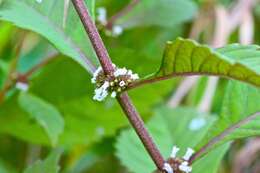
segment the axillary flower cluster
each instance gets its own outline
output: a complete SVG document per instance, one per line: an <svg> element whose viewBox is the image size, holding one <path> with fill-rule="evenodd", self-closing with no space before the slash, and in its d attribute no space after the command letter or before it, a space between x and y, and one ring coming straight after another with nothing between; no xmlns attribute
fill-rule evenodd
<svg viewBox="0 0 260 173"><path fill-rule="evenodd" d="M189 148L188 147L186 153L182 158L178 158L177 155L177 154L180 149L178 147L174 146L172 150L172 152L170 158L164 165L164 171L167 173L190 173L192 171L192 167L190 166L188 162L192 155L193 155L194 151L193 149Z"/></svg>
<svg viewBox="0 0 260 173"><path fill-rule="evenodd" d="M114 64L115 72L114 70L113 75L105 75L101 67L100 67L94 72L93 77L91 80L92 83L96 85L95 94L93 98L95 100L99 101L103 101L109 94L110 93L112 98L114 98L116 97L118 93L120 93L126 89L128 85L139 78L138 74L134 74L132 71L125 68L117 68Z"/></svg>

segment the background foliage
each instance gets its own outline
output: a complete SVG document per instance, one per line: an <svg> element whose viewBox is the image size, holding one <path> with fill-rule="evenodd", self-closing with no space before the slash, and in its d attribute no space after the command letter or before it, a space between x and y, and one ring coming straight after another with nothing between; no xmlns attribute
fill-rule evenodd
<svg viewBox="0 0 260 173"><path fill-rule="evenodd" d="M66 0L42 0L41 4L34 0L1 0L0 5L0 162L0 173L87 173L102 172L125 173L129 172L140 173L152 172L155 168L136 135L131 128L117 102L109 97L102 103L92 101L94 86L90 83L91 71L98 62L87 36L71 2L66 7ZM232 45L218 49L212 49L202 44L211 44L215 34L216 16L210 14L219 7L230 10L241 1L220 0L142 0L128 13L117 20L114 24L123 27L123 34L114 37L109 29L101 25L97 19L99 7L106 7L108 18L127 5L131 1L99 0L85 0L92 17L96 22L102 37L113 61L117 66L131 69L145 79L150 78L184 72L217 73L240 81L230 80L221 77L216 84L207 110L201 109L201 104L205 99L211 79L207 77L196 78L196 84L189 78L179 77L130 90L129 94L164 156L169 157L172 145L177 145L181 148L180 157L189 146L198 150L212 139L225 132L227 128L242 121L260 110L260 74L260 55L259 51L260 35L260 6L257 0L250 12L253 17L254 32L252 41L257 45L248 46ZM258 116L232 131L222 139L206 150L210 153L194 162L193 173L225 173L234 171L241 152L247 147L249 142L257 139L248 137L260 135L260 120ZM191 90L175 105L170 104L186 79ZM246 172L255 173L260 172L259 164L260 155L258 155L242 168ZM227 36L227 43L241 42L238 25L235 30ZM16 76L19 82L28 82L29 90L25 92L14 86ZM25 79L18 77L29 72L42 62L47 62ZM209 53L212 61L204 61L204 66L196 70L199 61L208 58ZM197 40L200 44L184 39L178 37L191 38ZM5 89L11 82L11 86L6 92ZM259 149L252 153L248 157L260 151ZM178 47L179 42L182 46Z"/></svg>

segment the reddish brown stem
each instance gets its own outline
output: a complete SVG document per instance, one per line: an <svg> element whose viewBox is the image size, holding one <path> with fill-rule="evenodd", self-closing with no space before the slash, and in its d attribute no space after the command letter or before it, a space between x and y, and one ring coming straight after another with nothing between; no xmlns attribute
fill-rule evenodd
<svg viewBox="0 0 260 173"><path fill-rule="evenodd" d="M101 65L106 75L112 74L112 73L114 70L111 59L110 58L106 48L105 47L96 27L90 16L88 11L83 1L81 0L72 0L74 6L80 18L89 37L93 47L94 48Z"/></svg>
<svg viewBox="0 0 260 173"><path fill-rule="evenodd" d="M156 77L148 77L150 78L140 80L132 83L128 86L127 90L130 90L135 88L140 87L144 85L155 83L166 80L176 77L180 77L197 76L203 76L201 75L208 76L216 76L225 78L229 79L233 79L244 82L248 82L243 80L235 77L231 77L223 75L213 73L205 72L182 72L180 73L173 73L168 75Z"/></svg>
<svg viewBox="0 0 260 173"><path fill-rule="evenodd" d="M149 134L145 127L143 122L135 108L131 102L131 101L127 93L125 92L117 97L117 99L121 107L140 138L143 144L147 150L158 169L163 170L164 160L158 149ZM88 34L99 60L104 72L109 75L112 75L114 69L110 58L95 25L94 24L85 5L83 0L72 0L73 3L75 8L79 15L87 33Z"/></svg>
<svg viewBox="0 0 260 173"><path fill-rule="evenodd" d="M152 138L149 134L143 122L135 108L130 99L127 93L122 93L117 99L122 108L125 113L125 114L134 128L139 137L143 143L146 149L156 165L158 169L162 170L164 162L164 160L155 144L154 143Z"/></svg>
<svg viewBox="0 0 260 173"><path fill-rule="evenodd" d="M114 26L113 25L116 21L117 20L133 9L140 1L141 0L132 0L130 3L117 13L111 17L108 21L106 25L107 28L110 29Z"/></svg>

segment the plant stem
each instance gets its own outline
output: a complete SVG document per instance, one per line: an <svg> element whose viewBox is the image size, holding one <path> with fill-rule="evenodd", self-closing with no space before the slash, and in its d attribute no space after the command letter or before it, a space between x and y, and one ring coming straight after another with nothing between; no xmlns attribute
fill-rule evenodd
<svg viewBox="0 0 260 173"><path fill-rule="evenodd" d="M143 143L146 149L156 165L158 169L162 170L164 162L164 160L155 144L154 143L152 138L145 127L144 123L140 117L137 111L131 101L127 93L126 92L117 97L117 99L118 101L130 122L134 128L139 137Z"/></svg>
<svg viewBox="0 0 260 173"><path fill-rule="evenodd" d="M127 93L125 92L120 95L117 98L118 101L125 114L137 133L146 149L147 150L158 169L162 170L164 164L164 160L158 149L153 141L144 125L144 124L138 113L132 103ZM109 75L113 75L112 74L114 70L111 59L110 58L95 25L91 19L91 18L87 9L84 4L83 0L72 0L74 6L79 15L87 33L88 34L96 53L98 57L102 67L105 74Z"/></svg>
<svg viewBox="0 0 260 173"><path fill-rule="evenodd" d="M106 49L100 36L94 23L91 18L87 9L85 6L84 2L81 0L72 0L74 6L79 16L88 35L94 49L100 62L100 63L105 74L110 75L113 73L114 69L112 62Z"/></svg>
<svg viewBox="0 0 260 173"><path fill-rule="evenodd" d="M113 25L115 22L117 20L124 15L133 9L140 1L141 0L132 0L129 4L113 16L109 19L106 25L106 26L108 29L112 29Z"/></svg>

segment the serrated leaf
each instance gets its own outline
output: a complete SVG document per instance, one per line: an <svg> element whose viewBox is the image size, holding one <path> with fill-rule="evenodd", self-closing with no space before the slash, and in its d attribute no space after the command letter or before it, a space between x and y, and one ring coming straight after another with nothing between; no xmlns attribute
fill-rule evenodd
<svg viewBox="0 0 260 173"><path fill-rule="evenodd" d="M164 158L168 158L172 148L174 144L181 148L179 155L180 158L186 151L186 147L194 147L204 136L214 120L214 118L210 116L202 114L191 108L181 108L173 109L162 107L156 111L156 115L146 124L148 128L160 150ZM117 155L121 161L131 172L138 173L151 172L156 169L154 165L137 136L133 130L126 130L121 133L118 139L116 145L117 151ZM215 173L220 160L225 152L227 147L218 150L218 153L213 154L214 156L213 158L211 154L211 162L205 163L209 169L205 170L204 169L205 173ZM203 124L199 123L196 129L193 127L194 121L199 119L203 120ZM200 167L197 165L193 171L196 172L196 169L201 169L201 166L205 166L202 160Z"/></svg>
<svg viewBox="0 0 260 173"><path fill-rule="evenodd" d="M139 2L138 2L136 6L127 14L118 20L117 23L118 24L126 28L130 28L138 26L149 26L153 25L154 26L171 27L178 24L185 22L191 19L196 14L197 8L195 3L189 0L159 0L161 1L155 0L143 0Z"/></svg>
<svg viewBox="0 0 260 173"><path fill-rule="evenodd" d="M210 130L205 138L199 144L196 149L203 147L207 152L224 143L230 141L237 139L251 136L260 135L260 90L248 85L237 82L230 82L227 88L224 99L221 113L220 118L214 125ZM211 141L209 146L204 146L210 141ZM259 112L258 114L255 112Z"/></svg>
<svg viewBox="0 0 260 173"><path fill-rule="evenodd" d="M32 165L27 168L24 172L25 173L58 173L60 168L58 164L60 158L62 153L62 151L57 149L58 150L53 151L44 161L38 161L36 162Z"/></svg>
<svg viewBox="0 0 260 173"><path fill-rule="evenodd" d="M214 50L205 45L201 45L192 40L179 38L173 42L168 42L165 50L164 55L161 66L158 72L147 79L162 78L168 78L172 76L199 75L213 75L226 77L235 79L252 84L256 86L260 87L260 46L255 45L243 46L238 44L234 44L226 46L226 47Z"/></svg>
<svg viewBox="0 0 260 173"><path fill-rule="evenodd" d="M65 29L63 24L64 12L64 0L55 1L51 0L45 0L39 3L35 0L4 0L0 5L0 19L14 23L17 26L26 29L31 30L41 35L47 39L62 53L72 58L78 62L89 71L93 69L90 62L84 55L85 54L92 57L90 58L94 61L96 61L92 48L87 40L88 40L82 25L79 18L76 13L71 3L70 4L66 22ZM93 6L94 0L88 1L87 2L93 14Z"/></svg>
<svg viewBox="0 0 260 173"><path fill-rule="evenodd" d="M53 146L58 142L59 135L60 136L64 129L64 121L61 114L60 113L54 106L49 103L48 103L40 98L28 93L21 93L19 97L19 103L22 108L34 119L39 123L46 132Z"/></svg>

